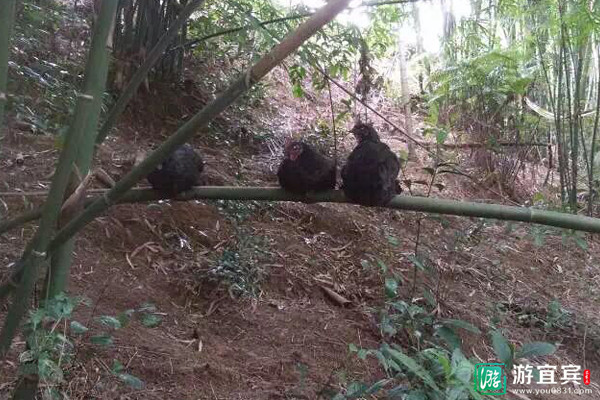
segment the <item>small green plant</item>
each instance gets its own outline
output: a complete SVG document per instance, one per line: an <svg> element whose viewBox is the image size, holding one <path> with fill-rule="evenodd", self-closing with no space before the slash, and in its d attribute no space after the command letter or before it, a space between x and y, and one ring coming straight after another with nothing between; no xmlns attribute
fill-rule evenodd
<svg viewBox="0 0 600 400"><path fill-rule="evenodd" d="M241 223L246 220L250 217L259 209L260 205L257 201L249 201L227 200L217 200L216 203L218 209L220 213L224 214L227 219L233 222Z"/></svg>
<svg viewBox="0 0 600 400"><path fill-rule="evenodd" d="M545 330L560 329L564 329L572 324L571 318L571 314L566 310L562 307L561 303L557 300L553 300L548 303L547 310L546 319L544 324Z"/></svg>
<svg viewBox="0 0 600 400"><path fill-rule="evenodd" d="M534 342L526 343L519 347L509 342L502 334L499 330L492 330L490 333L493 347L497 357L501 362L505 364L507 369L511 370L513 366L518 359L527 359L531 357L548 355L552 354L557 350L555 345L545 342Z"/></svg>
<svg viewBox="0 0 600 400"><path fill-rule="evenodd" d="M78 298L70 298L64 295L60 295L45 302L45 306L31 311L23 329L26 340L27 349L19 357L20 366L19 373L23 376L37 376L43 385L45 395L54 396L57 392L57 386L64 382L64 370L70 363L75 353L73 344L67 335L67 326L66 322L70 319L75 308L85 300Z"/></svg>
<svg viewBox="0 0 600 400"><path fill-rule="evenodd" d="M433 311L437 307L434 297L427 289L424 293L425 302L421 303L399 299L398 291L400 280L381 260L374 258L384 276L384 291L386 299L384 307L378 311L380 319L380 330L383 341L379 349L362 349L353 344L349 344L350 351L362 359L372 355L378 360L387 378L372 384L361 382L349 382L344 391L333 396L333 400L355 399L381 392L388 398L439 400L451 398L458 399L479 399L483 397L474 391L472 381L474 364L463 355L460 348L461 341L456 329L463 329L476 334L481 333L477 327L465 321L454 319L438 319ZM396 343L403 338L409 343L408 350ZM363 260L362 265L366 268L370 266L369 261Z"/></svg>
<svg viewBox="0 0 600 400"><path fill-rule="evenodd" d="M354 399L383 391L388 398L433 400L458 399L482 399L483 397L474 391L472 380L474 368L474 364L465 357L459 348L451 351L435 346L417 352L411 356L407 355L403 348L395 344L390 345L383 343L379 349L373 350L359 349L350 344L350 351L356 352L359 357L365 359L369 354L376 357L386 374L387 378L370 385L359 382L352 382L346 389L344 393L339 393L332 399L337 400Z"/></svg>
<svg viewBox="0 0 600 400"><path fill-rule="evenodd" d="M466 330L477 334L481 333L478 328L465 321L453 319L442 319L436 318L433 311L436 307L436 303L431 292L426 290L424 294L425 302L421 304L414 301L408 302L398 298L398 289L402 282L402 277L391 272L382 260L376 259L383 274L387 275L384 279L384 290L386 298L385 306L379 310L381 336L388 340L392 340L404 335L414 347L419 348L426 342L436 342L440 339L452 349L460 348L460 340L455 330L457 328ZM417 259L411 258L418 268L425 269Z"/></svg>
<svg viewBox="0 0 600 400"><path fill-rule="evenodd" d="M257 297L260 293L261 289L260 287L265 275L265 270L261 265L267 253L264 249L267 245L266 240L262 237L250 234L243 229L239 228L236 242L225 249L219 258L214 261L208 271L204 275L209 280L226 286L229 292L232 297L242 296Z"/></svg>
<svg viewBox="0 0 600 400"><path fill-rule="evenodd" d="M130 309L116 316L101 315L95 319L97 326L94 330L95 335L90 335L91 329L73 318L73 313L78 306L83 304L89 306L90 302L86 299L78 297L69 297L63 293L44 302L44 306L30 312L29 317L24 326L24 332L27 348L19 357L20 367L19 371L22 376L37 376L42 384L45 398L61 398L59 389L61 384L65 384L65 376L77 353L73 342L74 338L88 339L93 345L110 346L114 343L111 332L125 327L136 315L142 324L148 327L156 326L161 323L161 318L156 312L156 308L150 304L146 304L137 309ZM134 388L139 389L143 387L143 383L139 378L124 372L123 366L115 359L112 370L113 375L124 383Z"/></svg>

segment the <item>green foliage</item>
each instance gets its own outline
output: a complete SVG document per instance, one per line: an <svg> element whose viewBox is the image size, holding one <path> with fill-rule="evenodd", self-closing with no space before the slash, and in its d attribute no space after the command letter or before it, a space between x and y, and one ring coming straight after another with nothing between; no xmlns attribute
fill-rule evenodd
<svg viewBox="0 0 600 400"><path fill-rule="evenodd" d="M492 51L458 61L455 65L445 66L434 73L431 78L433 90L433 95L430 102L437 104L440 110L450 105L458 105L462 114L468 113L479 118L487 119L501 111L508 113L515 111L510 108L503 108L517 95L524 94L525 90L532 80L529 73L520 69L520 61L526 56L516 51L510 51L492 50Z"/></svg>
<svg viewBox="0 0 600 400"><path fill-rule="evenodd" d="M59 51L56 46L74 46L73 42L67 43L59 41L55 38L63 27L68 26L76 36L77 32L89 30L87 22L67 8L65 4L50 0L41 2L37 1L23 1L18 13L15 26L15 35L10 65L9 93L15 93L9 99L9 108L18 121L36 133L59 134L67 124L70 113L74 109L79 82L82 71L83 53L77 50L63 48ZM82 44L77 42L78 47Z"/></svg>
<svg viewBox="0 0 600 400"><path fill-rule="evenodd" d="M65 383L65 377L77 354L74 339L83 340L87 339L91 344L106 347L114 345L114 340L110 332L124 328L135 314L139 316L141 323L147 326L157 326L160 322L160 316L156 314L156 306L147 303L136 310L129 310L116 317L107 315L103 315L96 318L98 327L94 328L88 327L73 318L73 313L78 306L84 304L90 306L89 301L83 298L69 297L62 293L57 296L44 302L44 306L35 310L30 311L28 319L24 325L24 334L26 339L27 349L19 356L20 368L20 373L28 375L38 375L46 390L54 393L60 396L60 385ZM143 383L139 378L124 372L123 366L115 359L111 371L116 378L135 389L143 388ZM93 330L95 335L88 335ZM150 320L152 324L145 323Z"/></svg>
<svg viewBox="0 0 600 400"><path fill-rule="evenodd" d="M561 303L557 300L553 300L548 303L547 308L546 318L544 324L546 330L560 329L564 329L572 324L571 318L571 314L566 310L562 307Z"/></svg>
<svg viewBox="0 0 600 400"><path fill-rule="evenodd" d="M334 399L354 399L374 393L383 392L389 398L433 400L452 399L482 399L480 395L474 391L472 381L474 368L474 364L465 357L460 349L449 351L439 347L432 347L418 351L411 355L407 354L405 350L396 344L389 345L384 342L379 349L373 350L359 349L352 345L349 349L363 359L369 356L374 356L379 362L388 377L371 385L355 382L347 386L345 393L338 393Z"/></svg>
<svg viewBox="0 0 600 400"><path fill-rule="evenodd" d="M492 344L497 357L501 362L505 364L507 369L511 370L515 362L519 359L550 355L556 351L556 346L552 344L544 342L534 342L526 343L519 347L509 342L502 334L499 330L494 330L490 332Z"/></svg>
<svg viewBox="0 0 600 400"><path fill-rule="evenodd" d="M466 358L461 349L460 331L466 331L478 335L482 332L471 323L456 319L440 319L432 312L437 306L433 295L427 291L424 295L431 312L427 306L411 303L398 299L397 286L386 265L382 262L380 268L383 274L388 274L384 280L385 305L379 312L382 343L378 349L364 349L350 343L349 350L363 360L370 356L377 358L386 378L372 384L361 382L345 382L345 389L331 398L339 400L364 398L372 394L381 394L385 398L419 399L424 400L466 399L480 399L484 398L473 389L474 362ZM544 342L533 342L518 346L510 343L499 330L491 330L490 335L492 346L499 360L507 365L509 371L517 359L543 356L553 354L556 350L555 345ZM370 261L362 259L361 263L365 269L371 267ZM408 345L400 346L397 342L401 339L408 339ZM554 303L550 305L556 314L559 307Z"/></svg>
<svg viewBox="0 0 600 400"><path fill-rule="evenodd" d="M227 219L231 221L236 223L240 223L246 220L252 216L261 208L261 204L256 201L248 201L226 200L217 200L216 203L218 209L220 213L224 214Z"/></svg>
<svg viewBox="0 0 600 400"><path fill-rule="evenodd" d="M81 299L69 298L63 294L47 301L44 307L31 311L23 329L26 340L27 348L19 357L21 374L30 375L34 374L38 375L41 381L50 386L58 385L64 381L64 375L63 371L64 365L70 362L75 353L73 343L68 339L64 321L70 318L75 307L81 303Z"/></svg>
<svg viewBox="0 0 600 400"><path fill-rule="evenodd" d="M136 377L130 374L123 372L125 368L118 360L113 360L113 364L111 368L111 373L124 383L129 386L133 388L138 390L143 389L144 385L143 381Z"/></svg>
<svg viewBox="0 0 600 400"><path fill-rule="evenodd" d="M257 297L261 291L260 287L266 273L265 268L261 265L266 259L267 251L264 249L269 245L266 239L251 233L242 228L238 228L238 233L236 237L236 241L225 248L219 257L212 262L209 269L201 274L200 278L225 285L231 297L242 296Z"/></svg>
<svg viewBox="0 0 600 400"><path fill-rule="evenodd" d="M401 20L407 16L403 9L394 5L389 5L372 8L369 13L370 19L370 25L366 30L365 36L366 42L369 48L377 58L382 58L391 56L391 52L396 50L397 46L396 39L393 30Z"/></svg>
<svg viewBox="0 0 600 400"><path fill-rule="evenodd" d="M304 95L304 91L302 87L302 83L306 76L306 68L300 65L294 65L289 68L289 75L291 82L293 86L292 90L295 97L301 97Z"/></svg>

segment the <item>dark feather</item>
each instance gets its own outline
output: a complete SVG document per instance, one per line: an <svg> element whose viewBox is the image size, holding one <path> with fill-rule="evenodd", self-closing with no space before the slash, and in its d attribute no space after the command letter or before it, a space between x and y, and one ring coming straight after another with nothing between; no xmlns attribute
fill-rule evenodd
<svg viewBox="0 0 600 400"><path fill-rule="evenodd" d="M295 160L286 157L281 163L277 173L279 182L282 188L291 192L301 194L311 191L322 191L335 188L336 176L335 163L329 158L322 155L309 145L305 143L301 143L302 147L302 151L299 157Z"/></svg>
<svg viewBox="0 0 600 400"><path fill-rule="evenodd" d="M359 143L349 156L346 164L341 171L343 183L342 188L349 199L354 202L365 205L385 205L399 192L396 180L400 170L400 163L397 157L388 146L380 141L377 135L374 131L359 137Z"/></svg>
<svg viewBox="0 0 600 400"><path fill-rule="evenodd" d="M186 143L180 147L173 153L158 167L147 176L148 181L154 189L164 194L171 196L184 191L188 190L198 183L198 179L204 167L203 161L199 154L195 152L191 146Z"/></svg>

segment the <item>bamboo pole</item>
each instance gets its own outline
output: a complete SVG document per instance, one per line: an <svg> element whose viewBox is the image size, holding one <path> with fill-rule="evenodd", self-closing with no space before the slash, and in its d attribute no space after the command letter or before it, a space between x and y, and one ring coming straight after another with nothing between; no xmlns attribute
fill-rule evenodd
<svg viewBox="0 0 600 400"><path fill-rule="evenodd" d="M486 218L534 223L562 228L578 230L595 233L600 233L600 219L583 216L525 207L520 207L442 199L400 195L395 197L383 208L461 216ZM280 188L270 187L210 187L196 187L191 190L179 195L174 199L182 201L194 199L251 200L262 201L288 201L314 203L318 202L351 203L340 190L327 191L305 196L292 194ZM120 199L120 203L129 203L153 201L160 199L161 195L151 189L134 189ZM52 250L52 243L48 249Z"/></svg>
<svg viewBox="0 0 600 400"><path fill-rule="evenodd" d="M100 14L96 23L95 29L105 29L93 37L90 52L90 57L87 63L84 75L83 92L93 97L89 114L84 127L82 140L77 152L75 163L80 174L84 176L88 173L92 162L99 118L101 111L108 72L110 55L113 48L113 37L116 8L113 16ZM52 298L65 290L67 285L74 246L74 240L69 240L53 253L48 271L45 288L46 298ZM106 39L102 42L98 43L93 40L103 39L106 35ZM74 183L75 174L70 175ZM107 21L100 18L112 18ZM83 210L83 203L79 207ZM61 224L64 223L61 218Z"/></svg>
<svg viewBox="0 0 600 400"><path fill-rule="evenodd" d="M94 99L88 94L79 94L74 114L74 119L67 133L64 147L61 152L48 197L45 202L39 228L27 248L19 262L23 265L22 269L23 274L15 293L13 302L8 311L0 335L0 359L4 358L11 344L12 340L29 305L29 301L36 281L38 268L46 258L46 250L60 213L62 202L83 133ZM104 50L115 13L118 0L104 0L102 4L98 27L95 31L88 63L94 63L96 54ZM93 65L85 70L93 69Z"/></svg>
<svg viewBox="0 0 600 400"><path fill-rule="evenodd" d="M114 126L118 118L125 109L130 100L133 98L139 87L151 69L159 61L167 47L172 41L179 31L185 24L191 15L205 0L195 0L188 3L182 11L178 18L162 36L143 63L130 80L117 101L112 108L99 131L96 141L98 144L103 142Z"/></svg>
<svg viewBox="0 0 600 400"><path fill-rule="evenodd" d="M594 233L600 233L600 219L531 208L459 201L435 198L400 196L396 196L383 208L422 212L523 222L539 224ZM196 187L171 199L177 201L187 201L192 199L274 201L286 201L312 203L324 202L335 203L350 203L341 190L335 190L317 193L305 196L294 194L277 187L206 187ZM161 194L151 189L132 189L116 201L120 204L156 201L164 198ZM14 287L14 282L19 282L22 267L16 267L10 279L0 286L0 302ZM49 254L62 243L55 239L49 245L48 250ZM87 204L92 204L105 196L106 190L104 194L88 199ZM30 215L34 220L35 212L31 212Z"/></svg>
<svg viewBox="0 0 600 400"><path fill-rule="evenodd" d="M468 202L448 199L428 198L413 196L397 196L393 201L384 207L395 209L452 215L495 219L525 222L595 233L600 233L600 219L532 208L483 203ZM173 198L176 202L197 199L245 200L270 201L286 201L312 203L319 202L350 203L340 191L331 191L319 193L309 196L294 195L277 187L239 187L206 186L194 188ZM165 198L152 189L132 189L116 201L116 204L122 204L157 201ZM13 220L0 222L0 234L24 223L36 220L41 216L41 209L37 209L21 215ZM102 199L109 190L92 190L91 192L101 195L88 198L86 202L86 207ZM58 241L53 241L53 246L58 246Z"/></svg>
<svg viewBox="0 0 600 400"><path fill-rule="evenodd" d="M92 100L90 96L80 94L78 100L75 111L76 118L66 136L65 146L60 156L58 166L53 178L49 195L43 207L40 225L32 240L33 243L23 255L20 261L24 273L16 292L13 303L9 309L0 336L0 359L4 358L22 318L28 307L30 297L36 280L38 267L46 258L45 251L59 214L65 190L67 186L71 170L71 166L75 158L80 135L89 111Z"/></svg>
<svg viewBox="0 0 600 400"><path fill-rule="evenodd" d="M10 41L15 18L16 0L4 0L0 2L0 132L2 128L4 117L4 112L7 101L8 64L10 52Z"/></svg>

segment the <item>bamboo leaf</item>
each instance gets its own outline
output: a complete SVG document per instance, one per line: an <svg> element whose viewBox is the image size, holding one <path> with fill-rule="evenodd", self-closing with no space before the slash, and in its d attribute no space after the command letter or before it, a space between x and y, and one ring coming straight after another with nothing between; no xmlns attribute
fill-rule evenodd
<svg viewBox="0 0 600 400"><path fill-rule="evenodd" d="M436 330L436 334L440 336L449 346L453 350L461 347L461 341L458 335L451 329L445 326L441 326Z"/></svg>
<svg viewBox="0 0 600 400"><path fill-rule="evenodd" d="M398 282L393 278L389 277L385 279L385 291L386 297L392 299L396 297L397 295L398 286Z"/></svg>
<svg viewBox="0 0 600 400"><path fill-rule="evenodd" d="M99 322L104 325L116 330L121 328L121 323L117 318L110 316L100 316L98 319Z"/></svg>
<svg viewBox="0 0 600 400"><path fill-rule="evenodd" d="M556 346L550 343L544 342L531 342L523 345L515 354L515 358L526 358L538 356L543 356L553 354L556 350Z"/></svg>
<svg viewBox="0 0 600 400"><path fill-rule="evenodd" d="M141 321L143 325L147 327L152 328L156 327L161 324L162 320L163 319L159 316L154 314L143 314L141 317Z"/></svg>
<svg viewBox="0 0 600 400"><path fill-rule="evenodd" d="M413 359L402 352L398 350L387 347L383 352L386 353L395 361L400 364L404 365L406 369L418 377L428 386L433 389L437 392L439 392L439 388L429 373L419 364Z"/></svg>
<svg viewBox="0 0 600 400"><path fill-rule="evenodd" d="M63 382L64 380L63 372L59 366L52 360L45 357L43 357L38 360L38 371L40 378L53 383Z"/></svg>
<svg viewBox="0 0 600 400"><path fill-rule="evenodd" d="M100 334L102 335L91 336L90 340L92 344L99 345L107 347L112 345L113 343L113 337L107 334Z"/></svg>
<svg viewBox="0 0 600 400"><path fill-rule="evenodd" d="M512 366L513 355L513 351L509 343L503 335L499 331L495 330L491 332L492 344L497 357L500 361L508 366Z"/></svg>
<svg viewBox="0 0 600 400"><path fill-rule="evenodd" d="M445 326L450 326L463 329L476 334L481 334L481 332L477 327L472 324L462 320L452 319L443 319L438 322Z"/></svg>
<svg viewBox="0 0 600 400"><path fill-rule="evenodd" d="M137 377L134 376L130 374L124 373L120 373L116 375L120 380L129 386L133 388L138 390L143 389L144 385L143 381Z"/></svg>
<svg viewBox="0 0 600 400"><path fill-rule="evenodd" d="M89 329L77 321L71 321L70 325L70 329L71 333L78 335L87 332Z"/></svg>

